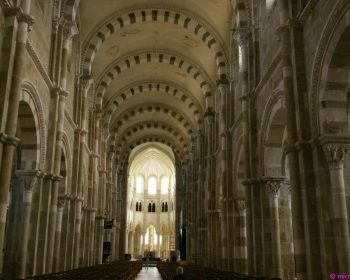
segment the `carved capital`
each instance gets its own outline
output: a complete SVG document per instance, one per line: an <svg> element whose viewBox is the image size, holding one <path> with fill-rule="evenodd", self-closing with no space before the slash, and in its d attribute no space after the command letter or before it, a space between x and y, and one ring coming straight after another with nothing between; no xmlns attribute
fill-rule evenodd
<svg viewBox="0 0 350 280"><path fill-rule="evenodd" d="M77 26L75 22L69 22L67 21L63 23L63 34L64 42L67 43L76 35L79 34L79 31Z"/></svg>
<svg viewBox="0 0 350 280"><path fill-rule="evenodd" d="M226 91L228 91L230 84L229 80L227 79L218 79L216 82L218 89L222 92L226 93Z"/></svg>
<svg viewBox="0 0 350 280"><path fill-rule="evenodd" d="M241 213L245 211L246 207L245 199L243 198L237 198L234 200L235 206L235 208L237 212Z"/></svg>
<svg viewBox="0 0 350 280"><path fill-rule="evenodd" d="M59 93L59 97L64 98L68 97L69 93L66 91L62 89L60 89Z"/></svg>
<svg viewBox="0 0 350 280"><path fill-rule="evenodd" d="M56 182L60 182L63 178L62 176L55 175L53 176L52 177L52 181Z"/></svg>
<svg viewBox="0 0 350 280"><path fill-rule="evenodd" d="M284 180L284 177L262 177L261 180L261 182L265 185L266 191L269 194L274 196L278 196L278 193L282 184Z"/></svg>
<svg viewBox="0 0 350 280"><path fill-rule="evenodd" d="M59 208L63 208L64 206L66 201L66 197L65 196L62 196L58 197L57 203L57 207Z"/></svg>
<svg viewBox="0 0 350 280"><path fill-rule="evenodd" d="M24 189L28 192L33 191L34 188L37 184L39 178L41 174L38 170L17 170L15 173L15 174L23 185Z"/></svg>
<svg viewBox="0 0 350 280"><path fill-rule="evenodd" d="M91 76L89 75L87 76L83 76L81 80L82 89L86 92L88 91L90 87L93 83L93 80Z"/></svg>
<svg viewBox="0 0 350 280"><path fill-rule="evenodd" d="M238 28L233 30L233 39L242 47L246 47L248 46L250 30L249 28Z"/></svg>
<svg viewBox="0 0 350 280"><path fill-rule="evenodd" d="M343 164L343 163L348 152L350 148L350 144L332 143L328 143L324 145L323 144L322 148L326 158L328 164L337 165Z"/></svg>
<svg viewBox="0 0 350 280"><path fill-rule="evenodd" d="M21 12L18 15L17 13L17 18L18 22L23 22L28 24L28 28L29 28L35 23L35 19L29 14L28 14Z"/></svg>
<svg viewBox="0 0 350 280"><path fill-rule="evenodd" d="M8 145L12 146L17 147L20 142L20 139L16 137L12 136L7 136L6 139L6 145Z"/></svg>

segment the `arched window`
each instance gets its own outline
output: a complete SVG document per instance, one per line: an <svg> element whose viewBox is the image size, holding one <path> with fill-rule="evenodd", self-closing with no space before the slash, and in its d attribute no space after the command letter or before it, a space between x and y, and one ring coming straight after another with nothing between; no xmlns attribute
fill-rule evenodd
<svg viewBox="0 0 350 280"><path fill-rule="evenodd" d="M139 193L143 193L144 184L144 180L142 176L138 176L136 180L136 192Z"/></svg>
<svg viewBox="0 0 350 280"><path fill-rule="evenodd" d="M139 204L140 203L136 202L136 211L139 211Z"/></svg>
<svg viewBox="0 0 350 280"><path fill-rule="evenodd" d="M152 206L152 212L155 212L156 210L155 203L153 203Z"/></svg>
<svg viewBox="0 0 350 280"><path fill-rule="evenodd" d="M140 201L139 204L139 211L142 212L142 205Z"/></svg>
<svg viewBox="0 0 350 280"><path fill-rule="evenodd" d="M274 6L275 2L275 0L266 0L266 8L267 10L271 10Z"/></svg>
<svg viewBox="0 0 350 280"><path fill-rule="evenodd" d="M155 177L150 177L148 180L148 194L156 194L157 192L157 182Z"/></svg>
<svg viewBox="0 0 350 280"><path fill-rule="evenodd" d="M163 201L162 206L162 212L166 211L165 210L165 206Z"/></svg>
<svg viewBox="0 0 350 280"><path fill-rule="evenodd" d="M148 205L148 212L152 212L152 206L150 202Z"/></svg>
<svg viewBox="0 0 350 280"><path fill-rule="evenodd" d="M168 205L166 201L165 206L165 212L168 212Z"/></svg>
<svg viewBox="0 0 350 280"><path fill-rule="evenodd" d="M149 240L149 229L148 227L146 232L144 241L146 242L144 242L146 246L147 244L148 246Z"/></svg>
<svg viewBox="0 0 350 280"><path fill-rule="evenodd" d="M163 194L167 194L168 192L169 184L169 180L167 176L163 176L161 179L161 193Z"/></svg>

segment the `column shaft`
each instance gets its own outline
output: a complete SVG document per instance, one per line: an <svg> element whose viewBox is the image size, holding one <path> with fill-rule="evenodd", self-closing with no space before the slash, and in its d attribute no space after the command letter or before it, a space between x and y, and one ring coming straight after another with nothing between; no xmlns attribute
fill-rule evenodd
<svg viewBox="0 0 350 280"><path fill-rule="evenodd" d="M7 120L5 128L5 134L7 135L7 139L3 146L2 157L0 172L0 249L3 253L4 243L4 238L6 222L6 217L9 193L13 157L18 139L15 137L17 128L19 105L22 89L22 80L24 75L26 52L26 44L28 36L28 31L29 25L33 23L33 18L29 15L31 0L23 0L20 5L21 11L17 14L18 24L16 39L15 53L13 65L12 80L7 113ZM3 257L1 253L0 264L0 268L2 268Z"/></svg>

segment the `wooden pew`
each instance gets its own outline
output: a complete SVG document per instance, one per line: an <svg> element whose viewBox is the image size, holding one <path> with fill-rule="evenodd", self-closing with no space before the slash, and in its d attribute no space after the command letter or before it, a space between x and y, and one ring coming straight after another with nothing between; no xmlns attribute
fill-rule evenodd
<svg viewBox="0 0 350 280"><path fill-rule="evenodd" d="M84 280L120 280L130 280L134 279L142 268L142 262L138 261L137 262L129 261L117 261L104 264L81 268L60 272L36 276L27 278L29 280Z"/></svg>
<svg viewBox="0 0 350 280"><path fill-rule="evenodd" d="M204 267L196 265L191 264L184 266L184 271L186 276L188 280L281 280L278 278L258 277L250 276L229 271L223 271L212 268ZM179 265L176 263L171 263L159 262L157 267L161 275L164 280L172 280L176 273L176 267Z"/></svg>

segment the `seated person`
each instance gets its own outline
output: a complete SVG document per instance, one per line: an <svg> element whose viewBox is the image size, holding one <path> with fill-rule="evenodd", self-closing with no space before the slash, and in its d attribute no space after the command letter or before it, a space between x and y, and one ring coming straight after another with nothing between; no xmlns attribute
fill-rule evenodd
<svg viewBox="0 0 350 280"><path fill-rule="evenodd" d="M180 266L176 268L176 274L173 279L174 280L187 280L186 275L185 277L183 267Z"/></svg>

